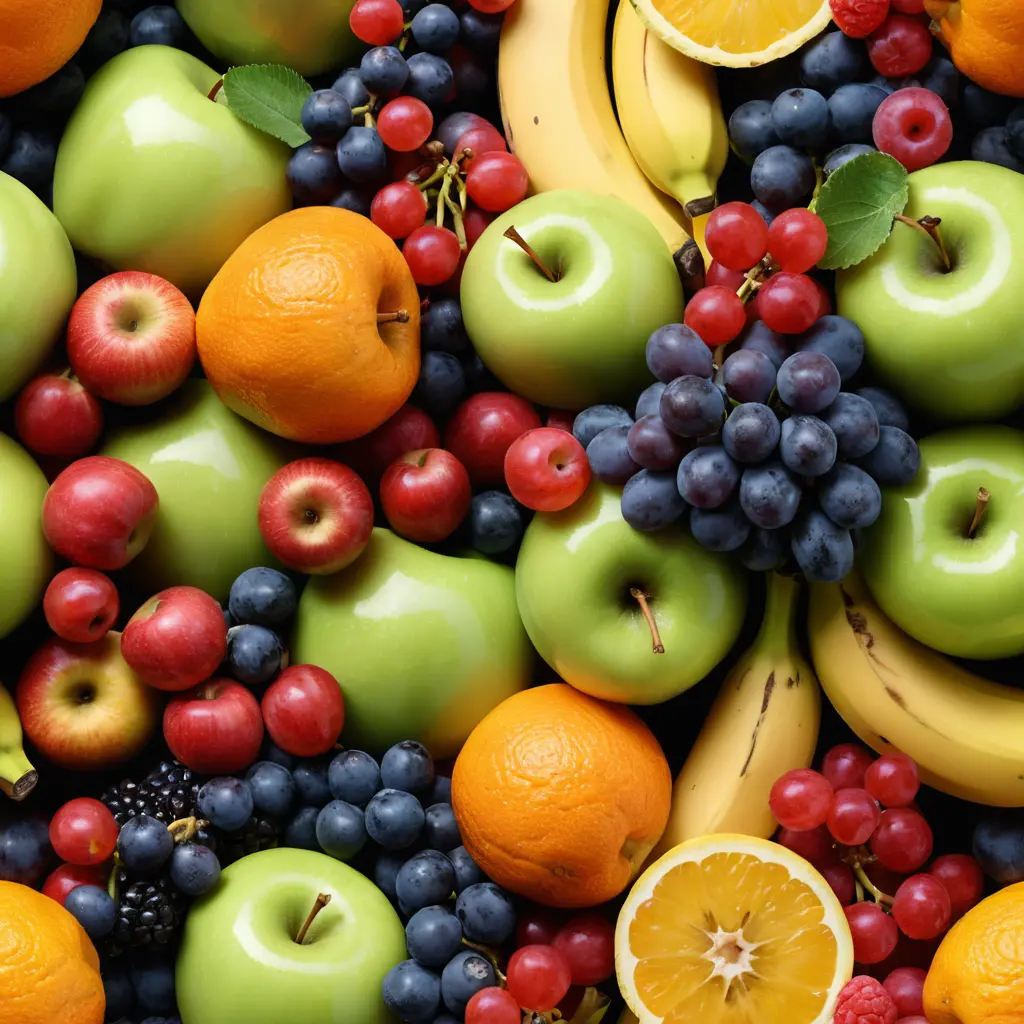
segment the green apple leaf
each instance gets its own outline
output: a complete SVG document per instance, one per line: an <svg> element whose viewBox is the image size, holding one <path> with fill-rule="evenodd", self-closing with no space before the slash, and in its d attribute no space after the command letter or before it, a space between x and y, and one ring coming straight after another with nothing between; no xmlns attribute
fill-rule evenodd
<svg viewBox="0 0 1024 1024"><path fill-rule="evenodd" d="M835 171L822 186L815 203L815 212L825 222L829 236L828 249L818 266L823 269L837 270L854 266L874 254L889 237L896 217L904 211L909 199L908 172L898 160L876 151L858 156Z"/></svg>
<svg viewBox="0 0 1024 1024"><path fill-rule="evenodd" d="M223 88L229 107L241 120L295 148L309 141L310 137L301 126L301 110L307 96L313 91L311 85L293 69L280 65L246 65L228 69L224 77Z"/></svg>

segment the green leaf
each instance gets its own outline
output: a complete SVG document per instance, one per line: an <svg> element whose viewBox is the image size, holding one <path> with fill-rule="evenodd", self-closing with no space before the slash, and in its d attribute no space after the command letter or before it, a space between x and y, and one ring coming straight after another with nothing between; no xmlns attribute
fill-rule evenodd
<svg viewBox="0 0 1024 1024"><path fill-rule="evenodd" d="M301 126L301 109L306 98L312 91L312 86L293 69L280 65L246 65L229 69L224 78L223 89L230 108L240 119L295 148L309 141L310 137Z"/></svg>
<svg viewBox="0 0 1024 1024"><path fill-rule="evenodd" d="M828 227L829 243L825 256L817 265L823 269L844 269L860 263L875 253L891 234L895 217L903 212L909 199L908 174L902 164L891 156L878 152L862 154L836 170L822 186L815 205L815 211Z"/></svg>

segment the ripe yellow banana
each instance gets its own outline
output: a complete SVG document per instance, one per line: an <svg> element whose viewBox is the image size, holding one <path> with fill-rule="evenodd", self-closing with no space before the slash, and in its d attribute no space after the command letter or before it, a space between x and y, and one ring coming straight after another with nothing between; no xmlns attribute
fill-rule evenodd
<svg viewBox="0 0 1024 1024"><path fill-rule="evenodd" d="M34 788L38 779L38 773L25 755L22 745L22 728L15 703L6 689L0 684L0 792L17 801L23 800Z"/></svg>
<svg viewBox="0 0 1024 1024"><path fill-rule="evenodd" d="M605 71L605 53L608 0L518 0L506 14L499 48L498 81L503 120L510 148L523 161L534 193L573 188L618 197L646 214L675 253L689 238L684 211L651 184L632 156L616 120Z"/></svg>
<svg viewBox="0 0 1024 1024"><path fill-rule="evenodd" d="M787 577L771 573L767 578L767 600L763 622L754 643L731 670L674 785L669 826L647 863L686 840L706 834L735 833L770 838L776 827L768 802L771 787L780 776L792 769L809 767L813 758L820 724L820 690L812 669L799 650L795 619L801 584Z"/></svg>
<svg viewBox="0 0 1024 1024"><path fill-rule="evenodd" d="M854 572L838 584L817 585L812 589L808 630L813 662L824 690L840 715L859 737L878 752L902 751L917 761L922 779L937 790L978 803L1011 807L1024 806L1024 692L990 682L970 672L903 633L876 605L861 577Z"/></svg>

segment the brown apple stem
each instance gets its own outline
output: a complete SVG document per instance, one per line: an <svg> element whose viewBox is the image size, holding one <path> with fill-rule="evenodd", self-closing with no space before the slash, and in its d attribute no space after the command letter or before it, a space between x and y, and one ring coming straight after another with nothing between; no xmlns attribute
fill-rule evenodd
<svg viewBox="0 0 1024 1024"><path fill-rule="evenodd" d="M393 312L376 314L376 321L378 325L392 322L405 323L409 322L410 317L408 312L402 308Z"/></svg>
<svg viewBox="0 0 1024 1024"><path fill-rule="evenodd" d="M218 94L223 86L224 81L221 77L214 85L208 94L208 99L211 101L215 101Z"/></svg>
<svg viewBox="0 0 1024 1024"><path fill-rule="evenodd" d="M631 596L637 601L651 633L653 653L662 655L665 651L658 627L648 603L648 595L638 588L634 587L630 589Z"/></svg>
<svg viewBox="0 0 1024 1024"><path fill-rule="evenodd" d="M941 223L941 218L926 216L916 221L902 214L897 216L896 220L922 233L932 241L938 249L945 272L952 272L952 263L938 228Z"/></svg>
<svg viewBox="0 0 1024 1024"><path fill-rule="evenodd" d="M534 250L525 240L514 226L510 226L504 233L504 237L508 238L520 247L533 261L549 281L553 283L557 282L558 278L547 266L541 259Z"/></svg>
<svg viewBox="0 0 1024 1024"><path fill-rule="evenodd" d="M313 907L299 931L294 941L298 944L303 944L308 931L316 917L331 901L331 895L322 893L317 896Z"/></svg>
<svg viewBox="0 0 1024 1024"><path fill-rule="evenodd" d="M968 537L973 538L983 519L990 499L990 494L986 488L982 487L978 490L974 515L968 531Z"/></svg>

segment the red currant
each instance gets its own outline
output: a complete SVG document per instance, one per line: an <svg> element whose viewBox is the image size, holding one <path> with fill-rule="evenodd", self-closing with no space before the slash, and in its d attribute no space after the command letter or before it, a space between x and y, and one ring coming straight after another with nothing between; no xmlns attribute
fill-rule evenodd
<svg viewBox="0 0 1024 1024"><path fill-rule="evenodd" d="M893 1000L900 1018L916 1015L923 1015L923 989L927 973L924 969L913 967L900 967L892 971L883 982L883 986Z"/></svg>
<svg viewBox="0 0 1024 1024"><path fill-rule="evenodd" d="M919 779L917 766L913 759L903 753L895 753L881 756L867 770L864 785L866 790L880 803L886 807L905 807L913 802L919 790Z"/></svg>
<svg viewBox="0 0 1024 1024"><path fill-rule="evenodd" d="M689 300L684 313L684 323L698 334L708 347L716 347L734 340L745 327L747 317L743 302L733 290L720 286L710 286L700 290Z"/></svg>
<svg viewBox="0 0 1024 1024"><path fill-rule="evenodd" d="M824 257L828 243L828 231L822 219L807 209L795 208L783 212L776 217L768 231L768 248L774 262L778 263L783 271L798 274L806 273Z"/></svg>
<svg viewBox="0 0 1024 1024"><path fill-rule="evenodd" d="M415 230L423 225L427 210L427 203L423 194L417 186L407 181L400 181L388 185L378 191L371 202L370 215L372 222L393 239L407 238Z"/></svg>
<svg viewBox="0 0 1024 1024"><path fill-rule="evenodd" d="M531 510L549 512L561 511L571 505L585 492L591 476L590 466L584 448L574 436L556 428L542 427L529 430L512 442L505 455L504 468L506 485L514 499ZM533 1004L523 1004L535 1008Z"/></svg>
<svg viewBox="0 0 1024 1024"><path fill-rule="evenodd" d="M763 219L751 205L740 202L729 202L714 210L708 219L705 231L705 241L708 249L714 259L728 269L736 271L747 271L757 264L768 251L768 227Z"/></svg>
<svg viewBox="0 0 1024 1024"><path fill-rule="evenodd" d="M442 284L455 273L462 255L457 236L448 229L427 224L416 229L407 237L402 250L415 282L422 286L433 286Z"/></svg>
<svg viewBox="0 0 1024 1024"><path fill-rule="evenodd" d="M471 249L493 219L493 214L487 213L474 206L470 206L463 216L463 224L467 241L467 248Z"/></svg>
<svg viewBox="0 0 1024 1024"><path fill-rule="evenodd" d="M413 152L426 143L432 133L434 121L433 115L429 107L419 99L408 96L400 96L387 103L381 110L377 118L377 130L381 139L389 149L399 152Z"/></svg>
<svg viewBox="0 0 1024 1024"><path fill-rule="evenodd" d="M513 5L516 0L469 0L470 6L479 11L486 14L495 14L503 12Z"/></svg>
<svg viewBox="0 0 1024 1024"><path fill-rule="evenodd" d="M51 845L58 856L68 863L83 866L91 866L100 864L112 857L117 841L119 829L109 809L98 800L83 797L71 800L58 809L51 820L49 829Z"/></svg>
<svg viewBox="0 0 1024 1024"><path fill-rule="evenodd" d="M760 316L766 326L781 334L799 334L809 329L817 320L820 300L814 281L802 274L780 272L773 275L760 289L758 299Z"/></svg>
<svg viewBox="0 0 1024 1024"><path fill-rule="evenodd" d="M892 953L898 943L899 931L896 923L877 903L861 902L844 907L853 942L854 956L856 962L868 965L882 962Z"/></svg>
<svg viewBox="0 0 1024 1024"><path fill-rule="evenodd" d="M520 1008L508 990L497 987L488 987L476 992L468 1002L465 1013L465 1024L521 1024L522 1017Z"/></svg>
<svg viewBox="0 0 1024 1024"><path fill-rule="evenodd" d="M833 798L833 790L824 776L810 769L796 769L786 773L775 782L769 795L769 804L775 818L783 827L797 831L804 831L816 828L825 823Z"/></svg>
<svg viewBox="0 0 1024 1024"><path fill-rule="evenodd" d="M883 23L889 12L890 0L829 0L834 21L843 33L853 38L863 38L869 35Z"/></svg>
<svg viewBox="0 0 1024 1024"><path fill-rule="evenodd" d="M889 15L885 20L867 39L868 56L876 71L888 78L901 78L913 75L922 70L932 56L932 38L928 28L916 19L898 13Z"/></svg>
<svg viewBox="0 0 1024 1024"><path fill-rule="evenodd" d="M923 88L907 88L898 90L884 100L877 109L872 124L872 134L877 148L899 160L909 172L915 171L934 164L948 151L953 139L953 125L948 109L938 94Z"/></svg>
<svg viewBox="0 0 1024 1024"><path fill-rule="evenodd" d="M571 984L571 971L569 963L563 953L551 946L531 945L519 949L510 957L506 971L506 979L508 990L519 1005L535 1011L545 1012L556 1007L566 994Z"/></svg>
<svg viewBox="0 0 1024 1024"><path fill-rule="evenodd" d="M837 842L847 846L858 846L866 843L874 832L879 822L880 810L876 801L865 789L847 788L836 792L827 820L828 829Z"/></svg>
<svg viewBox="0 0 1024 1024"><path fill-rule="evenodd" d="M358 39L371 46L381 46L390 44L401 35L404 27L404 13L398 0L357 0L350 13L349 21L352 32Z"/></svg>
<svg viewBox="0 0 1024 1024"><path fill-rule="evenodd" d="M832 862L837 858L833 839L825 824L812 829L801 831L785 828L781 828L775 839L778 844L784 846L816 866Z"/></svg>
<svg viewBox="0 0 1024 1024"><path fill-rule="evenodd" d="M843 906L847 906L853 902L855 894L855 881L853 873L849 866L841 861L820 866L819 873L824 877Z"/></svg>
<svg viewBox="0 0 1024 1024"><path fill-rule="evenodd" d="M705 281L706 286L721 286L735 292L745 283L746 279L744 272L730 270L718 262L713 260L706 272Z"/></svg>
<svg viewBox="0 0 1024 1024"><path fill-rule="evenodd" d="M948 892L940 881L930 874L918 874L907 879L896 892L892 908L893 917L902 932L910 939L926 940L935 938L947 930L951 919L951 902Z"/></svg>
<svg viewBox="0 0 1024 1024"><path fill-rule="evenodd" d="M569 920L556 936L552 945L564 954L570 966L573 985L586 987L599 985L608 980L614 972L614 926L601 914L591 913L577 916Z"/></svg>
<svg viewBox="0 0 1024 1024"><path fill-rule="evenodd" d="M950 896L952 913L956 919L980 901L984 891L985 881L981 867L973 857L962 854L948 854L936 858L929 869L931 874L943 884Z"/></svg>
<svg viewBox="0 0 1024 1024"><path fill-rule="evenodd" d="M920 15L925 13L925 0L891 0L892 9L900 13L910 15Z"/></svg>
<svg viewBox="0 0 1024 1024"><path fill-rule="evenodd" d="M825 754L821 770L835 790L862 787L867 769L873 762L874 756L869 750L857 744L850 743L835 746Z"/></svg>
<svg viewBox="0 0 1024 1024"><path fill-rule="evenodd" d="M468 169L476 157L488 152L507 152L507 145L503 136L488 123L469 128L457 141L454 151L456 156L461 155L467 150L473 155L464 157L460 166L464 169Z"/></svg>
<svg viewBox="0 0 1024 1024"><path fill-rule="evenodd" d="M493 212L503 212L525 199L529 185L528 173L519 158L512 154L501 151L492 151L474 157L466 176L466 186L469 197L481 208Z"/></svg>
<svg viewBox="0 0 1024 1024"><path fill-rule="evenodd" d="M88 643L103 637L115 622L119 611L119 597L114 583L105 575L97 570L79 567L72 567L60 571L50 582L43 597L43 609L48 625L60 638L77 643Z"/></svg>
<svg viewBox="0 0 1024 1024"><path fill-rule="evenodd" d="M870 842L870 848L882 865L894 871L905 873L915 871L923 865L931 855L933 844L932 830L925 819L918 811L908 808L892 808L882 812L878 827Z"/></svg>
<svg viewBox="0 0 1024 1024"><path fill-rule="evenodd" d="M516 947L536 944L543 945L551 945L561 928L562 923L552 910L538 906L533 906L520 913L517 917L516 934ZM571 423L568 430L571 434Z"/></svg>

